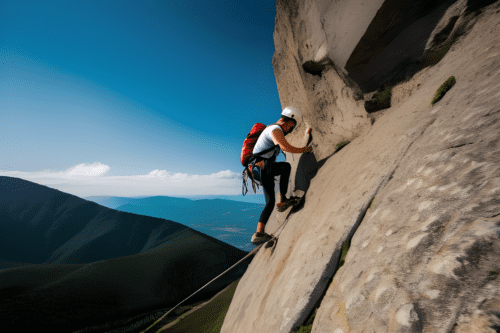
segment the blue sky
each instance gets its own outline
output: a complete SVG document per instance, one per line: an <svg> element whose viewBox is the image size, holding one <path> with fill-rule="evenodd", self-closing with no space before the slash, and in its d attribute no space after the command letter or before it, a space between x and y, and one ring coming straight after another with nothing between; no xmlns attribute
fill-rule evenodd
<svg viewBox="0 0 500 333"><path fill-rule="evenodd" d="M279 118L281 107L272 66L275 1L153 1L102 0L78 1L0 0L0 94L2 106L0 125L0 175L23 178L82 197L94 195L113 195L117 196L235 194L241 194L241 175L240 153L243 140L255 122L273 123Z"/></svg>

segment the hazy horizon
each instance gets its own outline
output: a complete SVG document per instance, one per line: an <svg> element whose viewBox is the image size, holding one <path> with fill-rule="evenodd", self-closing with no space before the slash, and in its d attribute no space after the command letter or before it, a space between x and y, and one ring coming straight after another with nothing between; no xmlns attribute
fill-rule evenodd
<svg viewBox="0 0 500 333"><path fill-rule="evenodd" d="M265 198L264 194L253 194L253 191L252 194L246 194L245 196L241 195L197 195L175 196L176 198L183 198L190 199L196 201L196 200L211 199L224 199L228 200L244 202L253 203L265 204ZM136 199L140 199L152 197L153 196L97 196L98 197L120 197ZM80 197L83 199L87 199L93 197L97 197L95 196L87 196L85 197ZM167 196L170 197L174 197L174 196Z"/></svg>

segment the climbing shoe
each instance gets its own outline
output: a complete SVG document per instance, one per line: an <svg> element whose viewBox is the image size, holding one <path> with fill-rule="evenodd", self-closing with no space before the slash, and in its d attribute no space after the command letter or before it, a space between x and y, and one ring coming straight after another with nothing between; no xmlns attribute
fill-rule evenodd
<svg viewBox="0 0 500 333"><path fill-rule="evenodd" d="M271 237L269 234L261 232L256 232L252 237L251 242L254 244L260 244L272 239L272 235Z"/></svg>
<svg viewBox="0 0 500 333"><path fill-rule="evenodd" d="M301 202L301 198L299 197L289 197L291 198L286 198L284 202L280 203L277 204L277 209L279 212L283 212L288 208L293 205L296 205L300 203Z"/></svg>

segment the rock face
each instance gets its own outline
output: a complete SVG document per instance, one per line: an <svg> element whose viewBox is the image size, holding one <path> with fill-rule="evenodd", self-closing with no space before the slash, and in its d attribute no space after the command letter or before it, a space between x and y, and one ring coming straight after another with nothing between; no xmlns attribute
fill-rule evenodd
<svg viewBox="0 0 500 333"><path fill-rule="evenodd" d="M413 74L418 68L417 60L421 57L425 45L436 25L448 7L453 4L454 0L436 1L421 0L416 1L385 0L350 56L345 66L350 75L360 86L365 92L375 90L382 84L388 82L398 82ZM357 20L357 16L351 16L351 20ZM345 30L349 31L349 26L345 26Z"/></svg>
<svg viewBox="0 0 500 333"><path fill-rule="evenodd" d="M312 329L312 333L384 332L496 332L500 325L500 138L500 3L467 1L468 8L483 9L474 13L474 24L469 24L438 64L420 70L407 80L393 87L391 107L372 123L363 108L363 102L355 98L357 87L341 68L354 57L360 40L369 35L393 36L381 44L390 45L425 22L431 25L421 50L445 27L449 16L444 14L453 6L461 6L461 1L440 2L436 5L415 1L407 11L415 14L412 22L404 22L407 14L396 10L391 22L380 31L369 31L390 1L286 1L277 1L275 36L276 52L273 61L282 106L294 105L303 110L306 121L313 129L313 153L286 157L293 165L292 189L307 192L302 210L273 213L266 227L266 232L278 235L278 240L261 248L240 281L220 332L289 332L303 324L314 309L318 308ZM355 12L361 6L366 6L364 16L345 21L355 26L353 35L359 38L355 48L351 43L338 50L328 44L327 26L346 20L343 15ZM449 76L455 76L456 83L438 103L431 104L437 89ZM342 243L352 240L344 265L338 269ZM303 128L290 139L294 145L304 146ZM335 144L345 139L352 142L335 154ZM377 59L370 57L366 69ZM335 38L344 38L338 30Z"/></svg>
<svg viewBox="0 0 500 333"><path fill-rule="evenodd" d="M354 95L362 93L354 82L348 82L347 78L341 70L336 69L329 55L329 48L322 22L322 13L325 9L317 5L315 1L277 1L277 8L274 37L275 45L275 53L273 57L273 67L276 78L282 109L290 105L298 107L303 113L308 126L314 128L314 140L315 158L321 160L331 155L335 149L335 144L343 140L351 140L370 125L362 100L355 100ZM301 126L293 132L290 142L298 146L304 146L303 133L307 126Z"/></svg>

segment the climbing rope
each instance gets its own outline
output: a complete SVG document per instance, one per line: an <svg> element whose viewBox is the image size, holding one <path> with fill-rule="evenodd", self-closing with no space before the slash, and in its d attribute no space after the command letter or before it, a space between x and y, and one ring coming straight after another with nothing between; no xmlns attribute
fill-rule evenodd
<svg viewBox="0 0 500 333"><path fill-rule="evenodd" d="M187 300L197 293L203 289L211 283L219 278L235 267L242 263L246 259L256 254L261 247L266 244L277 239L277 238L288 221L288 215L286 219L282 224L276 231L272 238L258 246L244 257L228 269L210 281L191 295L182 301L170 310L157 320L145 330L140 333L145 333L157 324L162 320L170 313L177 308Z"/></svg>
<svg viewBox="0 0 500 333"><path fill-rule="evenodd" d="M157 320L145 330L140 333L145 333L157 324L162 320L170 313L177 308L187 300L214 281L225 274L232 269L237 266L245 260L251 256L255 255L262 245L263 245L277 238L274 235L273 238L258 246L244 257L228 269L210 281L181 302L171 309L161 317Z"/></svg>

